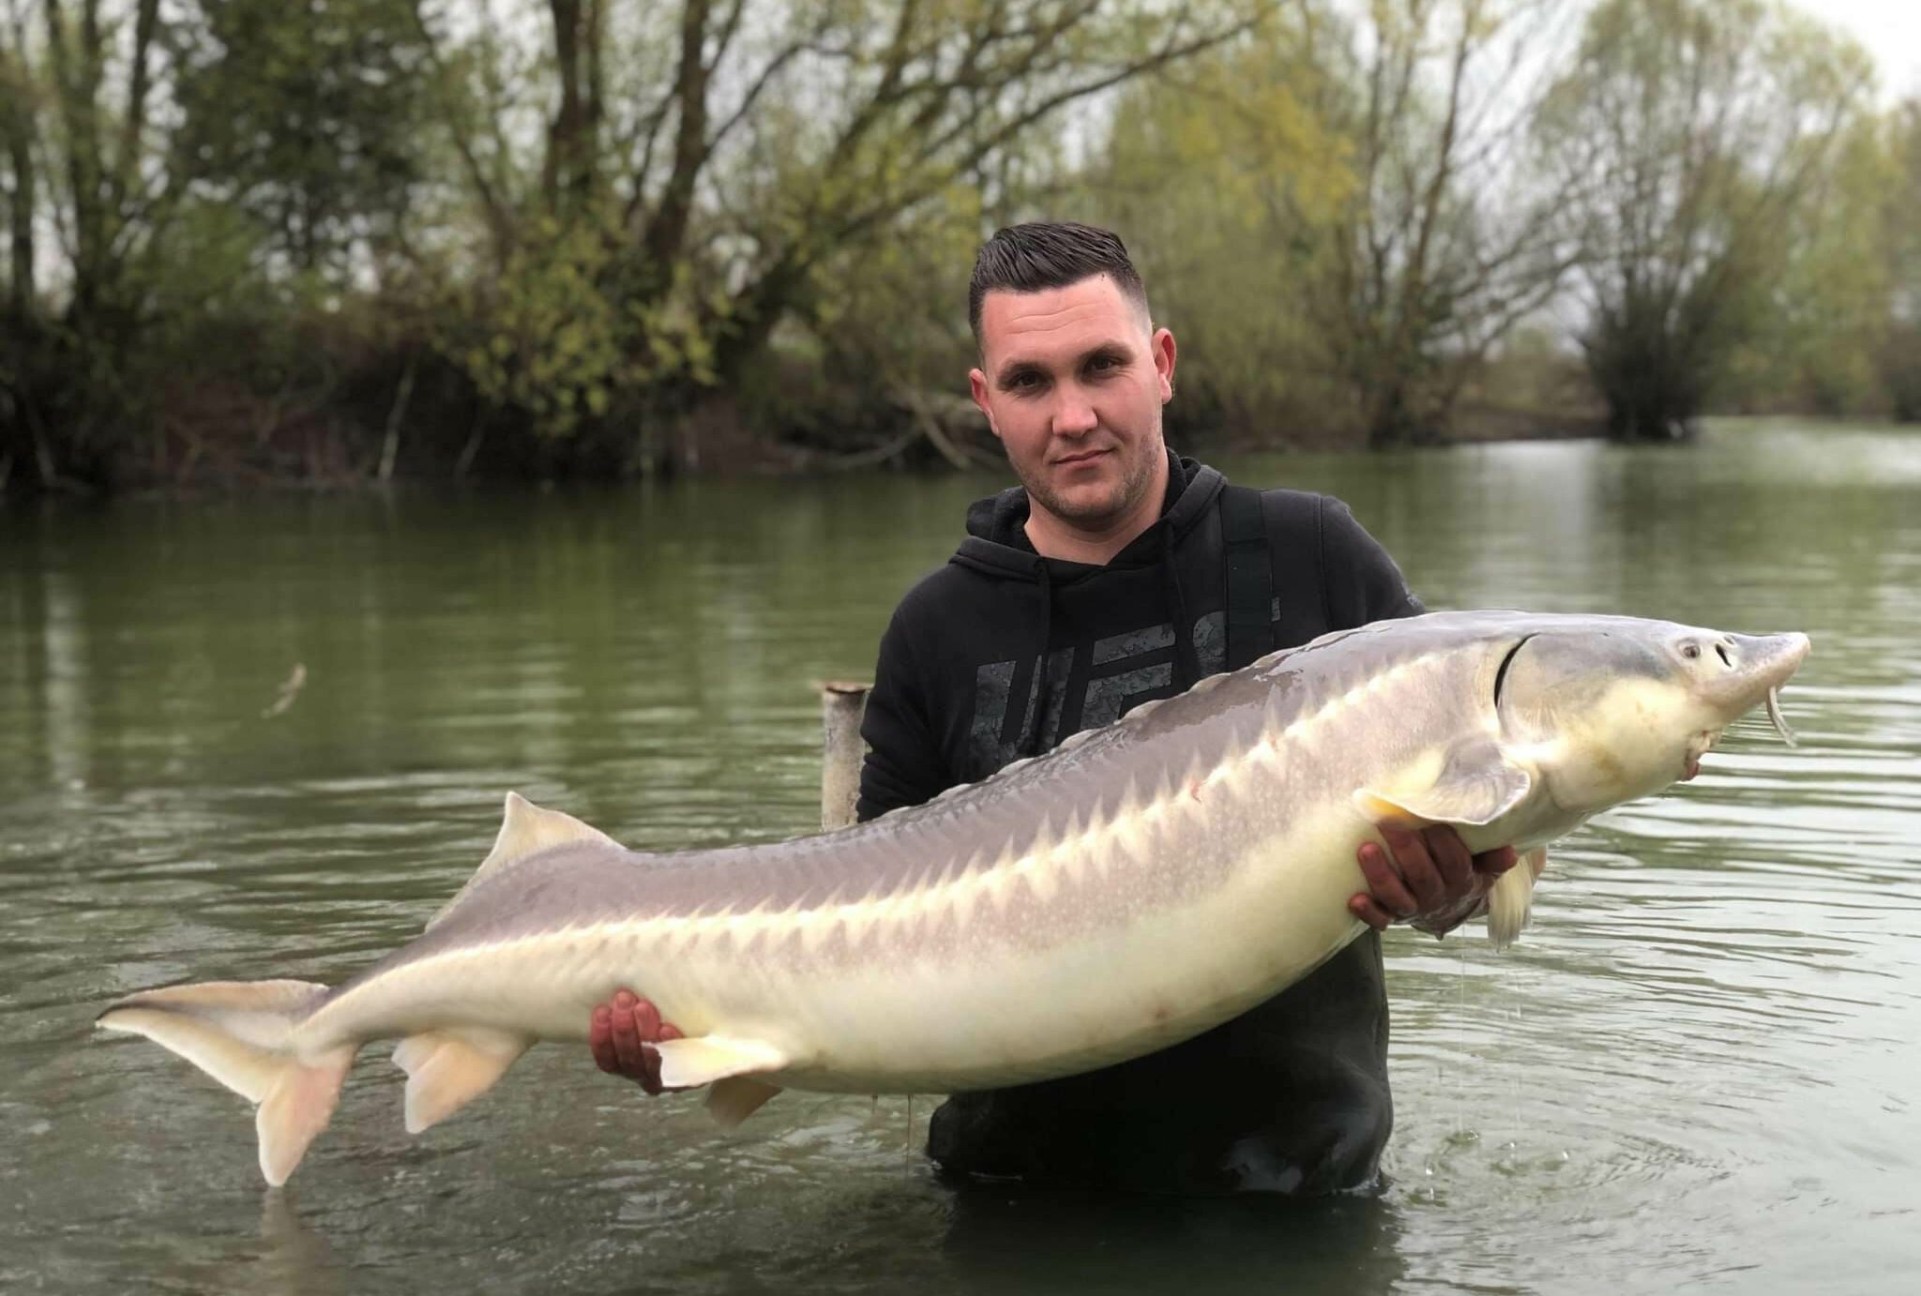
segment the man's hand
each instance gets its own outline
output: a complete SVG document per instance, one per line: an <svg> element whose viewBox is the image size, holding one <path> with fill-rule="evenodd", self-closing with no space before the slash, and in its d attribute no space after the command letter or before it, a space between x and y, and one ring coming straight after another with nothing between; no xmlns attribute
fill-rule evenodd
<svg viewBox="0 0 1921 1296"><path fill-rule="evenodd" d="M597 1065L602 1071L635 1081L651 1096L667 1091L660 1082L660 1057L656 1043L683 1038L680 1029L662 1021L656 1005L623 988L608 1002L596 1006L591 1014L588 1042Z"/></svg>
<svg viewBox="0 0 1921 1296"><path fill-rule="evenodd" d="M1517 862L1512 847L1502 847L1473 856L1452 826L1437 825L1418 830L1383 823L1379 828L1392 856L1371 840L1360 845L1357 858L1371 890L1353 895L1348 904L1352 913L1377 931L1402 920L1440 937L1477 912L1494 882Z"/></svg>

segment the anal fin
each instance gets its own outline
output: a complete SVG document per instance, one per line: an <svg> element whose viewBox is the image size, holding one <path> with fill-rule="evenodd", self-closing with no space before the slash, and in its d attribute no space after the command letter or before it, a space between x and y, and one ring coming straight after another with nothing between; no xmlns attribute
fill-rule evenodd
<svg viewBox="0 0 1921 1296"><path fill-rule="evenodd" d="M1529 921L1532 890L1546 863L1546 847L1542 846L1523 853L1519 861L1496 881L1489 893L1487 903L1487 926L1490 939L1496 949L1505 948L1516 940Z"/></svg>
<svg viewBox="0 0 1921 1296"><path fill-rule="evenodd" d="M449 1116L492 1087L533 1043L526 1037L486 1028L467 1027L421 1032L406 1038L394 1049L394 1060L408 1075L405 1100L405 1122L408 1133L419 1134Z"/></svg>

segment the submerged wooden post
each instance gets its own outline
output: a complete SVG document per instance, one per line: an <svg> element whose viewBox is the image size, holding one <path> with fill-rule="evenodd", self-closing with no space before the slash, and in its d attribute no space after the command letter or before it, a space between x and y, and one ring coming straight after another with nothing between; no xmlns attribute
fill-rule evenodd
<svg viewBox="0 0 1921 1296"><path fill-rule="evenodd" d="M870 685L862 683L831 681L819 685L822 700L823 752L821 787L821 820L823 831L829 831L855 823L860 775L864 752L860 729Z"/></svg>

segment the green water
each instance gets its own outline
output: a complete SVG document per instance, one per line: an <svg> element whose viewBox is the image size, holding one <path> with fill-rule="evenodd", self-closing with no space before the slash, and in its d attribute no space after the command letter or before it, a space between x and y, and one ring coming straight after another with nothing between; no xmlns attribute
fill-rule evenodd
<svg viewBox="0 0 1921 1296"><path fill-rule="evenodd" d="M1695 783L1592 824L1557 851L1524 944L1497 957L1476 934L1389 937L1398 1123L1382 1198L1311 1206L947 1191L917 1152L929 1104L787 1094L733 1134L716 1133L691 1097L650 1101L568 1049L538 1049L474 1109L414 1140L401 1130L399 1074L373 1049L289 1191L262 1189L246 1105L150 1044L90 1037L90 1016L115 994L172 980L280 976L334 982L413 935L484 854L509 787L649 848L779 839L816 820L818 725L812 680L867 675L877 635L901 590L951 550L967 500L999 484L991 477L696 483L651 491L152 502L0 512L0 1291L715 1291L1341 1292L1914 1291L1921 1233L1921 437L1884 431L1739 425L1680 451L1527 444L1377 458L1276 457L1223 464L1237 479L1336 491L1389 546L1430 605L1610 611L1813 635L1816 652L1784 699L1803 744L1789 751L1756 727L1733 734ZM297 663L305 684L271 715Z"/></svg>

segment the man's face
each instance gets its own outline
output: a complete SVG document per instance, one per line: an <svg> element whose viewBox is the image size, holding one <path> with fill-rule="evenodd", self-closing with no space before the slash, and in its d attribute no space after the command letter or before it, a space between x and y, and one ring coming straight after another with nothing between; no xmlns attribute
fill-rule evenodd
<svg viewBox="0 0 1921 1296"><path fill-rule="evenodd" d="M1166 328L1151 333L1143 312L1104 274L1061 288L1028 293L993 290L983 299L981 321L982 366L969 373L973 400L987 416L1031 502L1077 532L1103 532L1145 508L1158 509L1160 500L1146 501L1165 461L1160 407L1171 398L1176 345Z"/></svg>

